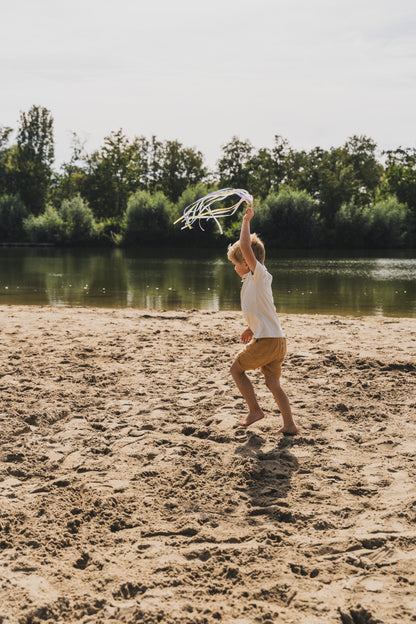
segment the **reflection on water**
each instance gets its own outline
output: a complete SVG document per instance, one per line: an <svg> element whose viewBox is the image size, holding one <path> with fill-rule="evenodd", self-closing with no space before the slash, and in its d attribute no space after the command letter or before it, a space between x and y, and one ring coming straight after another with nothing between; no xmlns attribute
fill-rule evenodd
<svg viewBox="0 0 416 624"><path fill-rule="evenodd" d="M163 257L118 249L108 250L66 250L51 248L0 248L0 304L63 305L146 308L152 309L240 310L240 280L225 256L215 252L196 252L182 255L165 253ZM314 313L403 316L416 317L416 254L398 254L394 257L329 257L293 254L280 257L268 257L266 265L273 276L274 297L279 313Z"/></svg>

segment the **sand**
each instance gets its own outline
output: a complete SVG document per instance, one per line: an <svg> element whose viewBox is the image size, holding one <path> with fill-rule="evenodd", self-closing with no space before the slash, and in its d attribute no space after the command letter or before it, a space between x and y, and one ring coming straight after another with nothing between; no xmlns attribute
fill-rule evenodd
<svg viewBox="0 0 416 624"><path fill-rule="evenodd" d="M0 620L1 624L59 622L232 623L367 624L416 622L416 467L416 319L286 315L280 317L288 339L288 354L282 382L291 400L301 435L291 439L277 434L282 420L258 372L250 373L267 418L244 430L235 424L247 412L228 372L244 327L240 312L156 312L58 307L0 306L0 425Z"/></svg>

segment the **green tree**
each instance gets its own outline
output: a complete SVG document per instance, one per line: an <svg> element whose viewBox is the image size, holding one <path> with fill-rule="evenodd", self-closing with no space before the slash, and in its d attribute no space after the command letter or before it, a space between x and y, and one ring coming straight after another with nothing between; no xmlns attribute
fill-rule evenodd
<svg viewBox="0 0 416 624"><path fill-rule="evenodd" d="M308 157L305 152L298 152L292 149L286 139L279 135L275 135L274 140L274 144L271 150L263 148L260 149L249 158L246 165L248 180L248 185L247 189L256 197L260 199L264 199L272 192L277 193L282 185L301 190L306 190L310 193L306 178L304 173L307 169Z"/></svg>
<svg viewBox="0 0 416 624"><path fill-rule="evenodd" d="M24 220L27 216L27 211L23 203L18 195L2 195L0 198L0 241L4 242L9 241L16 242L20 242L25 239L25 234L23 224Z"/></svg>
<svg viewBox="0 0 416 624"><path fill-rule="evenodd" d="M288 157L291 151L289 143L285 138L280 135L275 135L274 140L274 144L271 152L274 164L274 178L272 181L272 191L278 192L280 184L288 184L287 174L288 176Z"/></svg>
<svg viewBox="0 0 416 624"><path fill-rule="evenodd" d="M286 185L294 189L306 191L312 198L319 202L320 198L321 184L320 174L323 167L323 160L327 154L323 149L316 147L309 152L303 151L297 151L290 148L286 156L285 165L286 174L284 180Z"/></svg>
<svg viewBox="0 0 416 624"><path fill-rule="evenodd" d="M269 245L273 248L308 248L317 244L319 236L319 221L317 207L314 201L306 191L299 191L288 188L283 188L277 193L271 193L261 204L255 215L254 227L259 231Z"/></svg>
<svg viewBox="0 0 416 624"><path fill-rule="evenodd" d="M28 113L22 112L20 116L20 123L17 135L17 158L16 187L24 203L34 215L38 215L44 208L48 195L54 158L53 116L46 108L38 106L32 106Z"/></svg>
<svg viewBox="0 0 416 624"><path fill-rule="evenodd" d="M92 211L86 201L79 194L77 196L63 200L58 212L63 221L64 227L64 239L66 243L75 244L90 241L96 236L96 225Z"/></svg>
<svg viewBox="0 0 416 624"><path fill-rule="evenodd" d="M129 198L127 208L125 219L125 227L122 239L123 244L150 243L156 243L164 241L169 237L169 232L172 227L172 211L170 203L163 193L159 192L151 194L147 191L143 191L139 190Z"/></svg>
<svg viewBox="0 0 416 624"><path fill-rule="evenodd" d="M317 147L308 152L304 151L287 150L285 159L286 167L286 182L290 187L300 190L304 190L319 203L321 216L328 228L332 227L335 217L342 205L352 203L358 206L365 206L375 199L383 172L383 168L376 158L376 145L369 137L353 135L342 147L331 148L327 150Z"/></svg>
<svg viewBox="0 0 416 624"><path fill-rule="evenodd" d="M326 242L328 247L359 249L364 249L367 244L370 227L368 216L361 207L358 207L354 204L351 203L343 205L334 217L333 228L330 237Z"/></svg>
<svg viewBox="0 0 416 624"><path fill-rule="evenodd" d="M263 199L269 194L272 189L278 187L280 182L277 178L276 173L276 164L271 151L265 148L261 148L252 156L247 163L247 189L255 198Z"/></svg>
<svg viewBox="0 0 416 624"><path fill-rule="evenodd" d="M93 241L97 235L97 226L94 219L93 214L88 204L80 195L64 200L61 205L57 208L51 205L47 205L43 213L37 216L31 215L25 220L24 225L29 240L36 243L43 242L67 245L74 245Z"/></svg>
<svg viewBox="0 0 416 624"><path fill-rule="evenodd" d="M238 137L234 136L229 143L222 146L222 155L217 164L217 172L220 187L240 188L248 190L249 182L249 165L254 149L250 141L241 141Z"/></svg>
<svg viewBox="0 0 416 624"><path fill-rule="evenodd" d="M184 224L183 221L175 224L174 222L182 216L185 209L196 201L214 190L213 187L209 187L204 184L200 183L193 186L188 186L177 201L173 206L171 219L173 224L172 241L178 243L182 243L188 246L206 246L215 243L219 237L219 232L218 227L213 219L203 220L193 225L191 230L187 227L182 230L181 229ZM228 220L221 220L224 228L227 224Z"/></svg>
<svg viewBox="0 0 416 624"><path fill-rule="evenodd" d="M172 216L173 220L180 218L187 207L201 198L207 195L212 190L206 185L202 183L198 183L194 185L189 185L183 192L178 200L173 206L172 212Z"/></svg>
<svg viewBox="0 0 416 624"><path fill-rule="evenodd" d="M318 203L321 217L327 226L331 225L336 214L343 204L350 199L354 191L354 175L352 165L347 163L347 154L345 148L332 148L328 151L316 146L310 151L297 151L290 148L286 157L286 175L285 182L290 188L306 192Z"/></svg>
<svg viewBox="0 0 416 624"><path fill-rule="evenodd" d="M347 162L347 157L346 150L342 148L333 148L323 152L318 172L319 185L318 198L320 215L327 227L331 229L336 214L344 203L348 203L354 195L355 183L354 172L352 164Z"/></svg>
<svg viewBox="0 0 416 624"><path fill-rule="evenodd" d="M384 152L386 159L385 177L389 191L397 197L399 201L405 203L412 211L416 218L416 148L397 148L399 149Z"/></svg>
<svg viewBox="0 0 416 624"><path fill-rule="evenodd" d="M177 141L166 141L161 150L160 166L160 170L158 178L158 187L168 198L171 202L176 202L187 187L198 184L206 178L207 170L204 164L204 159L202 153L191 148L187 148Z"/></svg>
<svg viewBox="0 0 416 624"><path fill-rule="evenodd" d="M143 137L137 137L130 141L120 129L105 137L103 148L84 158L86 165L83 172L72 166L66 170L73 182L74 175L82 178L77 186L90 203L96 216L100 218L122 217L126 209L129 196L138 190L161 191L172 201L176 201L188 184L195 184L203 179L207 172L203 162L202 153L182 146L178 141L168 141L164 143L153 136L150 141Z"/></svg>
<svg viewBox="0 0 416 624"><path fill-rule="evenodd" d="M90 155L85 157L85 174L80 181L81 193L89 202L96 217L102 218L119 217L126 211L128 196L146 183L143 179L143 173L146 169L147 163L142 161L139 150L140 140L129 141L121 129L104 138L104 146Z"/></svg>
<svg viewBox="0 0 416 624"><path fill-rule="evenodd" d="M9 137L12 132L12 128L8 127L4 127L0 126L0 195L8 193L12 190L10 184L9 169L10 149L8 145Z"/></svg>
<svg viewBox="0 0 416 624"><path fill-rule="evenodd" d="M51 202L55 207L59 207L63 200L72 198L80 194L82 190L86 185L85 179L86 173L83 165L83 161L86 157L84 144L74 131L72 138L72 153L69 162L63 164L59 172L54 171L51 179L50 198Z"/></svg>
<svg viewBox="0 0 416 624"><path fill-rule="evenodd" d="M368 205L375 200L376 192L383 174L383 167L376 157L376 144L370 137L354 135L347 140L344 147L346 151L346 166L351 165L354 177L353 190L353 197L355 205L362 206Z"/></svg>
<svg viewBox="0 0 416 624"><path fill-rule="evenodd" d="M24 229L30 241L34 243L47 243L62 244L65 238L64 231L64 222L57 209L51 205L47 205L43 213L36 216L32 214L24 221Z"/></svg>
<svg viewBox="0 0 416 624"><path fill-rule="evenodd" d="M364 213L368 223L368 236L367 247L386 249L391 248L399 248L406 245L409 234L410 212L408 207L404 204L401 204L394 196L364 208Z"/></svg>
<svg viewBox="0 0 416 624"><path fill-rule="evenodd" d="M400 248L406 245L409 240L410 211L406 205L400 203L396 197L392 196L384 200L363 207L352 204L344 204L335 216L333 234L329 243L332 246L356 249L361 248L375 248L379 249Z"/></svg>
<svg viewBox="0 0 416 624"><path fill-rule="evenodd" d="M6 148L8 143L10 134L12 133L13 129L7 126L0 126L0 153Z"/></svg>

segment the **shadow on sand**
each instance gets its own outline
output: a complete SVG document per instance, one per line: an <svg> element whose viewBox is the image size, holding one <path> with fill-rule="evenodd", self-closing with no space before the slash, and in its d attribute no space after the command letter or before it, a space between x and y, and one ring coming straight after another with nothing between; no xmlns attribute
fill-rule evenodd
<svg viewBox="0 0 416 624"><path fill-rule="evenodd" d="M290 510L289 505L285 500L291 487L292 474L298 470L299 465L297 459L289 450L294 444L294 438L283 437L279 442L276 448L264 452L262 448L267 441L257 434L250 432L245 443L237 447L235 453L243 459L247 468L246 477L247 492L250 496L252 505L249 511L249 516L267 516L271 519L280 522L295 523L296 519Z"/></svg>

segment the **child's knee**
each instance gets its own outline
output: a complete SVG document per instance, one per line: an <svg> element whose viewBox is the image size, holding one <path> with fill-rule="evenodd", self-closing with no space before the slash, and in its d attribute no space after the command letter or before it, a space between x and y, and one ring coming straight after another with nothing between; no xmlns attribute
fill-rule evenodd
<svg viewBox="0 0 416 624"><path fill-rule="evenodd" d="M264 380L265 378L265 383L268 389L271 390L276 387L280 385L279 377L275 376L265 375Z"/></svg>
<svg viewBox="0 0 416 624"><path fill-rule="evenodd" d="M234 378L235 378L244 373L241 368L237 360L236 361L235 359L230 368L230 372L233 377Z"/></svg>

